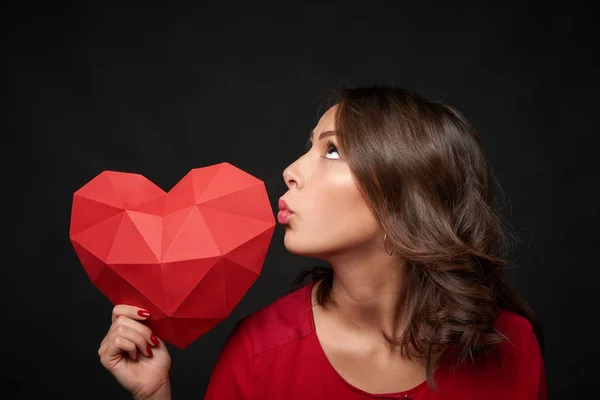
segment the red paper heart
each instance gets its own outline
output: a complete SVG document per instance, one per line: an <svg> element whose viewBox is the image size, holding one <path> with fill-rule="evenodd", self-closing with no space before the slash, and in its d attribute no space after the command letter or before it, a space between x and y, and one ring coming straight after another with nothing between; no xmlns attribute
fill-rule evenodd
<svg viewBox="0 0 600 400"><path fill-rule="evenodd" d="M260 274L273 233L275 221L266 190L263 182L228 163L223 163L192 170L167 193L140 174L104 171L74 193L70 229L70 239L83 266L94 285L114 304L129 304L152 311L149 326L161 339L183 349L228 316Z"/></svg>

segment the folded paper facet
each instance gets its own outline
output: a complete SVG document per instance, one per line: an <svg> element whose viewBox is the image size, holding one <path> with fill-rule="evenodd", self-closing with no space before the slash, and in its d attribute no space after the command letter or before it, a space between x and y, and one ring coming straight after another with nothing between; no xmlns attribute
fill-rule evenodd
<svg viewBox="0 0 600 400"><path fill-rule="evenodd" d="M193 169L167 193L140 174L104 171L74 193L70 225L70 238L79 259L93 284L114 304L134 305L151 311L149 326L157 336L179 348L184 348L228 316L260 274L274 230L275 220L263 182L228 163Z"/></svg>

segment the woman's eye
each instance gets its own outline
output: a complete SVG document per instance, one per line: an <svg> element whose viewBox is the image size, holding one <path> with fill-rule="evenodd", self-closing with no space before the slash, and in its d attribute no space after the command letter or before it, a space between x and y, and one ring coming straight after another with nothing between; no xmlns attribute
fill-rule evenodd
<svg viewBox="0 0 600 400"><path fill-rule="evenodd" d="M327 146L326 158L333 159L339 159L340 157L340 155L338 151L336 146L331 142L329 142L328 141ZM332 155L332 152L337 155L332 158L328 157L328 156Z"/></svg>

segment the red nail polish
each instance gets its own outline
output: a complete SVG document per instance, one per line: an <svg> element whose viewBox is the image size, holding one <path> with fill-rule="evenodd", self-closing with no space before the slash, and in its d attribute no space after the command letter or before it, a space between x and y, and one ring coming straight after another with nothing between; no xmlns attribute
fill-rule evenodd
<svg viewBox="0 0 600 400"><path fill-rule="evenodd" d="M159 342L157 338L153 333L151 336L151 340L154 344L154 345L158 346L159 344Z"/></svg>
<svg viewBox="0 0 600 400"><path fill-rule="evenodd" d="M153 355L152 351L149 344L148 346L147 344L147 352L149 353L149 357L152 357Z"/></svg>
<svg viewBox="0 0 600 400"><path fill-rule="evenodd" d="M140 317L147 318L150 316L150 312L145 310L141 310L137 312Z"/></svg>

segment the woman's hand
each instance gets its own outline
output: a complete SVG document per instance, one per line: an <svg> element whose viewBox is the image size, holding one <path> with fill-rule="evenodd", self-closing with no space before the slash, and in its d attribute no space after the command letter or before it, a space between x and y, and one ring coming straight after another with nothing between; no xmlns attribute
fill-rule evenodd
<svg viewBox="0 0 600 400"><path fill-rule="evenodd" d="M112 324L107 334L102 341L98 352L102 365L111 372L118 382L137 399L170 398L169 381L169 371L171 363L171 359L164 342L159 339L154 335L149 327L140 322L148 319L149 313L142 309L127 305L118 305L113 308L112 319Z"/></svg>

